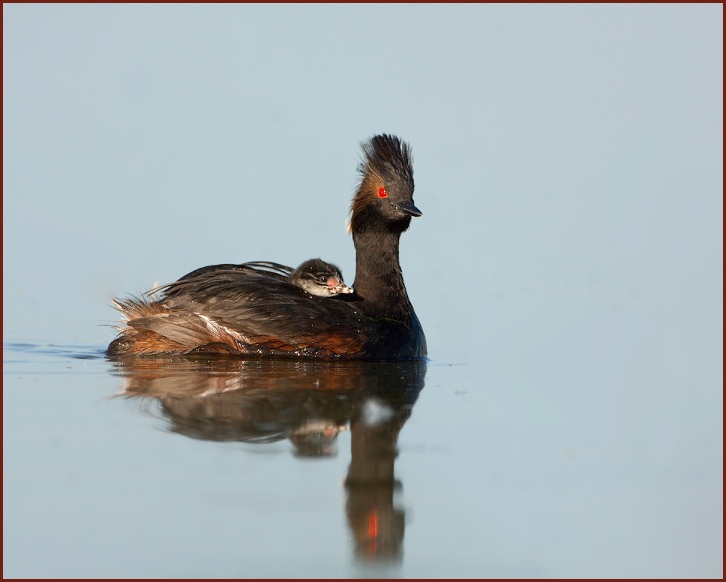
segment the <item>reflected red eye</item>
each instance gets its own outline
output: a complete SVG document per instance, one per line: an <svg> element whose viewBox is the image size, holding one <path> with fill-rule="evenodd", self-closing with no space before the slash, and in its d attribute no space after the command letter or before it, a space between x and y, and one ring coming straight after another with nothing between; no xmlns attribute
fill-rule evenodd
<svg viewBox="0 0 726 582"><path fill-rule="evenodd" d="M380 187L378 190L378 196L381 198L385 198L388 196L387 192L384 187Z"/></svg>
<svg viewBox="0 0 726 582"><path fill-rule="evenodd" d="M378 535L378 517L375 511L369 514L369 538L376 538Z"/></svg>

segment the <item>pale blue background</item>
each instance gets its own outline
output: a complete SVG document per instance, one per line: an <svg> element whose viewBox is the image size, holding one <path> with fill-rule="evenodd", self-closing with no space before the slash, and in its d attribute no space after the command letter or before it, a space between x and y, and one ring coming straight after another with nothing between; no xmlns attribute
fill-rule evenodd
<svg viewBox="0 0 726 582"><path fill-rule="evenodd" d="M448 475L488 476L489 464L464 465L464 459L509 459L508 449L541 461L539 444L552 437L554 450L590 450L591 479L606 479L611 468L604 459L619 459L615 473L655 504L635 531L614 517L611 534L634 553L619 560L599 544L568 553L566 544L587 544L576 534L547 550L546 537L512 541L512 548L537 547L536 559L522 549L489 571L471 559L483 543L473 524L456 523L455 547L441 549L422 511L442 506L414 502L420 526L407 528L405 574L722 576L723 12L721 4L636 6L380 5L3 5L3 308L5 341L103 347L113 338L111 298L168 282L201 265L265 259L293 265L316 255L338 264L351 284L355 254L344 224L355 183L360 141L378 132L393 132L410 142L414 151L417 206L425 213L402 238L401 257L408 290L427 335L432 365L420 400L400 438L449 448L442 457L420 456L421 481L409 473L407 491L425 481L431 500ZM7 457L43 470L49 452L21 441L5 455L5 502L21 509L5 526L7 576L37 575L33 531L13 539L27 518L18 494L29 489ZM5 422L27 396L20 378L35 378L42 364L10 364L6 355ZM98 552L90 575L185 575L189 570L115 570ZM473 485L452 500L481 525L490 514L471 514L479 493ZM83 575L79 560L40 571L41 575ZM507 477L535 487L526 461ZM116 383L95 363L102 394L112 394ZM469 448L505 434L495 454ZM133 418L133 412L108 403L100 413ZM77 411L89 404L76 391L68 406ZM87 438L105 439L103 416ZM89 380L80 376L68 386L54 385L54 394ZM441 572L427 563L438 546ZM324 574L313 562L297 575ZM651 487L669 488L660 505ZM552 488L562 496L566 474ZM399 470L416 460L402 454Z"/></svg>

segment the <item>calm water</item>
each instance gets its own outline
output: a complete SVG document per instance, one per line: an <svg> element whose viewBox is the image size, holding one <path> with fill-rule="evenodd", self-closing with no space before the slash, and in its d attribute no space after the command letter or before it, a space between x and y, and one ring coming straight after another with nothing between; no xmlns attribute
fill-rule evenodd
<svg viewBox="0 0 726 582"><path fill-rule="evenodd" d="M562 367L547 349L527 355L515 346L489 360L367 364L160 359L120 364L105 359L102 346L5 343L4 358L4 576L55 577L442 576L551 577L572 576L719 576L722 569L722 412L702 389L666 387L654 400L650 391L627 395L614 379L628 366L642 382L638 361L653 365L642 338L610 322L610 337L583 337L580 347L561 342L572 365Z"/></svg>

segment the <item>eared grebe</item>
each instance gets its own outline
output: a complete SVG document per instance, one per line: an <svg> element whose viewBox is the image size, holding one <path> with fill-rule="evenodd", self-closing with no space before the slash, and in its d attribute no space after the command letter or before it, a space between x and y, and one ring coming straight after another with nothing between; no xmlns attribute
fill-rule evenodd
<svg viewBox="0 0 726 582"><path fill-rule="evenodd" d="M398 360L423 358L427 353L424 333L408 297L399 262L399 241L401 233L408 229L412 217L421 216L413 201L414 182L410 148L405 142L392 135L377 135L362 145L364 157L359 167L361 178L351 206L349 227L356 251L355 293L344 292L333 298L310 295L290 279L297 270L271 262L213 265L195 270L176 281L138 298L119 299L114 302L126 321L117 338L109 345L107 353L114 357L169 354L216 354L328 359Z"/></svg>
<svg viewBox="0 0 726 582"><path fill-rule="evenodd" d="M311 259L301 264L290 276L290 282L312 295L324 297L330 297L342 294L349 294L354 292L353 289L345 285L340 269L336 266L330 263L325 262L320 259Z"/></svg>

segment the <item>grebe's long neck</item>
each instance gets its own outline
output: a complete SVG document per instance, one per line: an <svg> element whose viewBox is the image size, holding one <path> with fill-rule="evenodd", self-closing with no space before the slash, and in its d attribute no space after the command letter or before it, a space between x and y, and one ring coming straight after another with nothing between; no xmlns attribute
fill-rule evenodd
<svg viewBox="0 0 726 582"><path fill-rule="evenodd" d="M400 232L381 231L376 229L352 234L356 253L356 273L354 285L356 293L364 300L361 309L372 316L406 320L413 310L407 294L399 261L399 246Z"/></svg>

